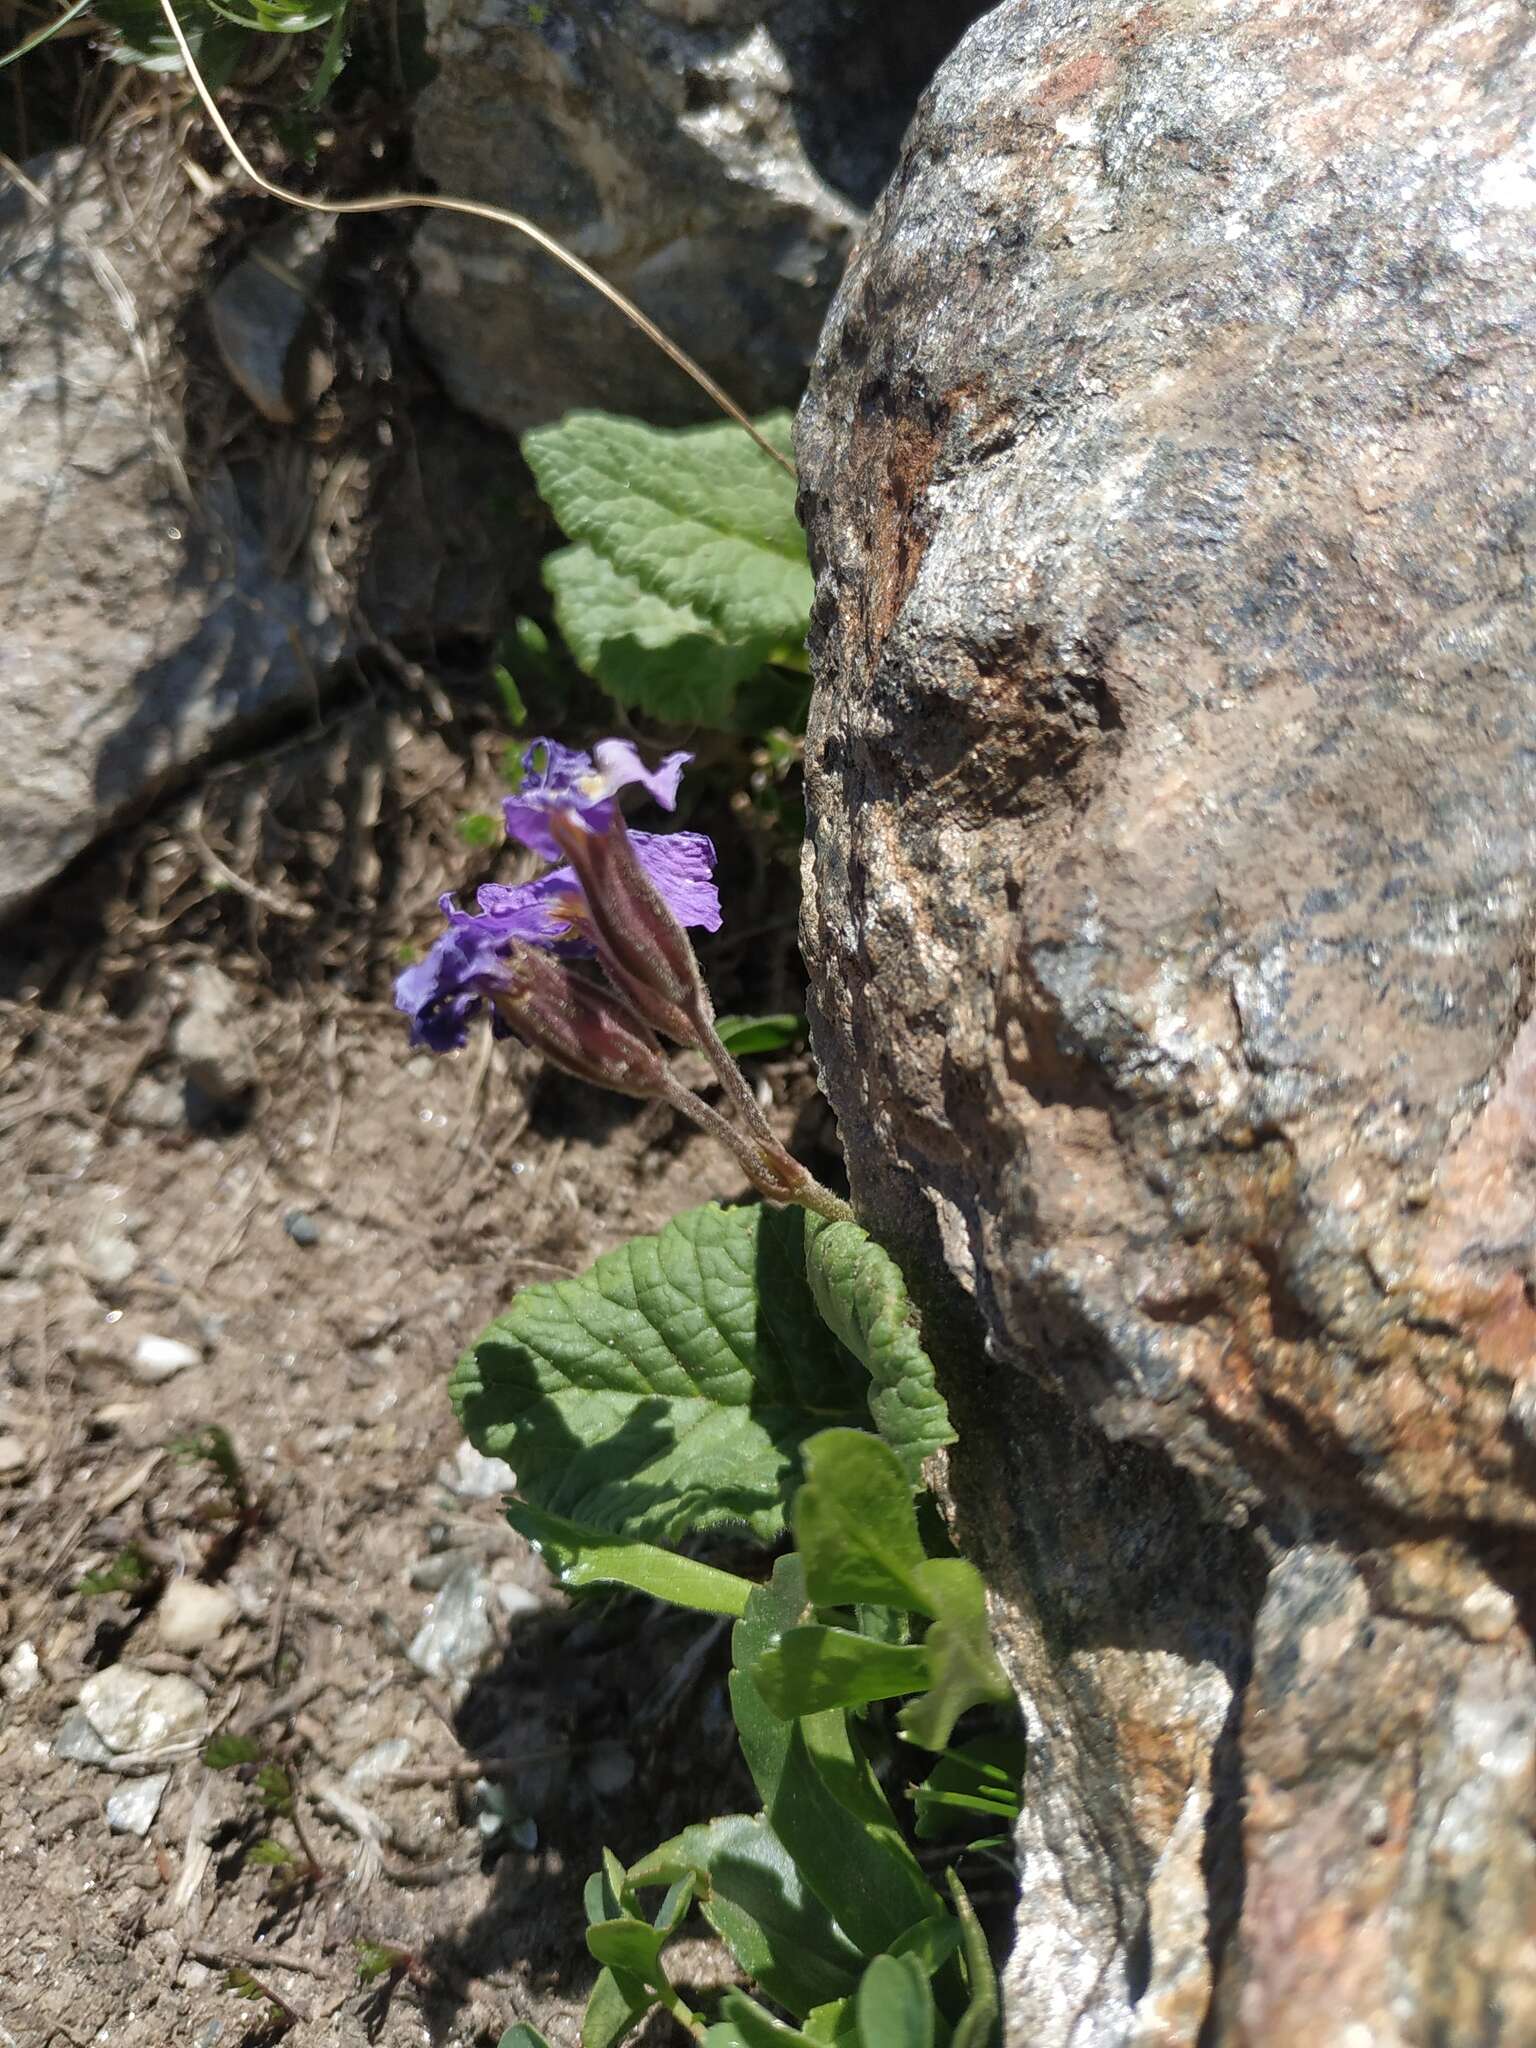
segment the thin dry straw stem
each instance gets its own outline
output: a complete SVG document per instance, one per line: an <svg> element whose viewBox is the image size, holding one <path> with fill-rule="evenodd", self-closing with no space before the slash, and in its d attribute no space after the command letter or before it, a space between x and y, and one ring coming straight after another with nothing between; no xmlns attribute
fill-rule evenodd
<svg viewBox="0 0 1536 2048"><path fill-rule="evenodd" d="M793 476L793 465L767 439L715 380L623 293L528 218L490 204L416 192L393 193L352 200L316 199L281 186L262 174L244 153L202 76L171 0L158 0L188 74L208 116L240 170L257 188L294 207L324 215L353 215L404 209L437 210L489 221L523 235L607 300L700 388L725 413L746 432L764 453Z"/></svg>

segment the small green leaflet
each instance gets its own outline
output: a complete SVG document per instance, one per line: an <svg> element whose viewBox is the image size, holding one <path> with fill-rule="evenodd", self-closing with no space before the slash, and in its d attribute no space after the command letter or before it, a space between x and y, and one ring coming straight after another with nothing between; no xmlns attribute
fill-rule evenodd
<svg viewBox="0 0 1536 2048"><path fill-rule="evenodd" d="M571 1589L601 1583L620 1584L678 1606L735 1617L743 1613L753 1582L658 1546L614 1536L545 1514L514 1500L505 1509L510 1525L533 1544L562 1585Z"/></svg>
<svg viewBox="0 0 1536 2048"><path fill-rule="evenodd" d="M716 1019L716 1031L727 1050L735 1057L772 1052L789 1046L805 1034L806 1024L803 1016L793 1013L777 1013L760 1016L723 1016Z"/></svg>
<svg viewBox="0 0 1536 2048"><path fill-rule="evenodd" d="M951 1438L946 1410L915 1335L896 1324L897 1293L874 1315L864 1313L882 1277L901 1288L893 1266L850 1224L827 1226L797 1209L721 1208L711 1203L604 1256L581 1278L526 1288L461 1360L449 1388L466 1431L478 1449L513 1463L522 1495L537 1512L597 1530L658 1542L675 1541L688 1530L740 1521L767 1543L780 1536L805 1437L828 1422L852 1421L867 1409L914 1478L929 1450ZM834 1299L845 1275L852 1275L861 1299L840 1318L860 1349L851 1351L818 1312L818 1303Z"/></svg>
<svg viewBox="0 0 1536 2048"><path fill-rule="evenodd" d="M675 723L726 724L737 688L774 656L802 648L813 589L804 540L795 516L795 482L732 424L665 430L609 413L577 412L524 436L522 447L540 490L572 542L543 565L559 629L579 663L620 702ZM789 452L789 415L779 414L757 423L771 442Z"/></svg>

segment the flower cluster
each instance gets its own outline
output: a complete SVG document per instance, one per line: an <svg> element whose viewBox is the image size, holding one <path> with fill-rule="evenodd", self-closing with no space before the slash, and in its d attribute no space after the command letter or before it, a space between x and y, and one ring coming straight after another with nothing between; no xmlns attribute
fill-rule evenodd
<svg viewBox="0 0 1536 2048"><path fill-rule="evenodd" d="M688 753L674 753L649 772L631 742L602 741L590 755L538 738L524 752L520 788L502 804L508 836L547 860L561 857L557 830L606 841L623 834L637 862L680 924L715 931L722 923L711 840L689 831L663 835L623 831L616 795L627 786L640 785L664 808L673 809ZM562 865L520 886L485 885L477 892L478 912L463 911L445 894L439 904L449 924L424 959L397 977L395 1004L412 1018L412 1044L443 1052L464 1046L470 1021L489 1003L498 1036L513 1028L497 998L512 994L528 948L572 959L595 952L589 909L573 865Z"/></svg>
<svg viewBox="0 0 1536 2048"><path fill-rule="evenodd" d="M424 959L397 977L396 1004L411 1017L413 1043L444 1052L464 1045L471 1020L487 1007L497 1034L515 1034L569 1074L629 1095L666 1101L730 1148L760 1193L775 1201L797 1202L834 1218L849 1212L782 1147L715 1029L713 1009L685 928L719 929L721 918L711 841L697 833L630 833L617 803L620 790L638 785L667 810L673 808L688 754L676 752L648 771L632 743L600 742L589 755L540 738L525 751L519 788L503 805L510 837L556 865L525 885L481 887L473 913L442 897L447 926ZM680 1083L662 1051L660 1037L704 1053L722 1085L731 1115L725 1115ZM583 959L595 960L603 979L584 971Z"/></svg>

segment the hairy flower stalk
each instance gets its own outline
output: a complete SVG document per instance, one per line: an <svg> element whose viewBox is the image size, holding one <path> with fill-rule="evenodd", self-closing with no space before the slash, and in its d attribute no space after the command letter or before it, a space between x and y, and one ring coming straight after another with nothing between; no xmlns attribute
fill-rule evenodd
<svg viewBox="0 0 1536 2048"><path fill-rule="evenodd" d="M412 1017L412 1042L445 1051L463 1044L474 1013L488 1005L497 1034L514 1033L568 1074L628 1095L664 1101L727 1147L765 1200L800 1204L834 1220L851 1216L848 1205L824 1187L778 1142L747 1081L715 1030L713 1007L685 927L719 928L719 899L712 880L713 846L701 834L630 834L618 808L617 791L637 782L666 809L673 806L687 754L673 754L650 772L629 742L603 741L590 756L538 739L524 753L522 786L503 806L509 834L539 855L567 863L517 888L482 887L476 914L441 899L448 926L424 961L397 977L396 1003ZM678 1081L654 1034L706 1054L739 1121L733 1121ZM604 987L569 964L593 955L612 986Z"/></svg>

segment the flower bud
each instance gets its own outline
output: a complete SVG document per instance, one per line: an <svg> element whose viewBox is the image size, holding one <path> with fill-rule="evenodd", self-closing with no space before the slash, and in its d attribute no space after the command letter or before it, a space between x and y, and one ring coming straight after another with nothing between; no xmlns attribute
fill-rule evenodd
<svg viewBox="0 0 1536 2048"><path fill-rule="evenodd" d="M645 1023L611 992L577 973L549 954L516 943L507 952L508 982L489 997L503 1024L552 1063L577 1078L630 1096L651 1099L667 1093L668 1070L660 1047Z"/></svg>
<svg viewBox="0 0 1536 2048"><path fill-rule="evenodd" d="M550 819L551 831L580 883L587 910L587 922L598 957L613 983L647 1022L686 1048L701 1043L697 1020L714 1016L693 949L681 924L639 861L622 818L616 814L604 830L591 830L570 816L556 813Z"/></svg>

